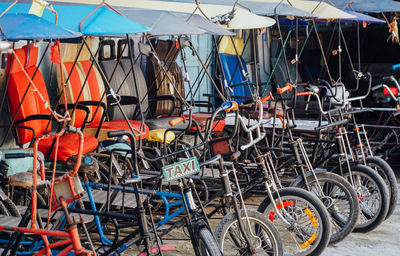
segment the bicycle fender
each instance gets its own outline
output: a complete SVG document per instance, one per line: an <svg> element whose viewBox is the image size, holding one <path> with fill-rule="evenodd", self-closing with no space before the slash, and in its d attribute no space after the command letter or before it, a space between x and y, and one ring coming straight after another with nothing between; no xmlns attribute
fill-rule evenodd
<svg viewBox="0 0 400 256"><path fill-rule="evenodd" d="M201 228L206 227L207 227L207 223L205 221L201 220L199 220L192 224L192 227L195 232L198 233Z"/></svg>
<svg viewBox="0 0 400 256"><path fill-rule="evenodd" d="M290 187L297 187L299 183L300 184L303 180L303 176L301 175L297 177L295 181L293 181L290 185ZM327 171L326 169L315 168L317 169L314 169L314 171L316 174L328 172ZM310 171L307 171L306 173L306 177L309 177L313 175L314 174Z"/></svg>

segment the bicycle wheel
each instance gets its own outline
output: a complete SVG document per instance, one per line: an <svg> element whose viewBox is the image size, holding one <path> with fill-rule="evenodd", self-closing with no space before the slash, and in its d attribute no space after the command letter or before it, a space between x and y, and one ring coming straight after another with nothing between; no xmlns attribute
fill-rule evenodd
<svg viewBox="0 0 400 256"><path fill-rule="evenodd" d="M393 170L389 164L383 159L379 157L373 156L371 156L366 158L367 167L368 166L377 171L380 176L382 177L385 182L387 186L390 198L388 212L385 219L389 218L393 213L396 207L397 203L398 189L396 177Z"/></svg>
<svg viewBox="0 0 400 256"><path fill-rule="evenodd" d="M1 199L0 202L0 215L10 216L10 213L6 207L3 203Z"/></svg>
<svg viewBox="0 0 400 256"><path fill-rule="evenodd" d="M248 245L239 228L237 214L233 212L226 215L216 227L215 234L217 241L224 255L283 255L282 242L279 233L272 223L268 221L266 217L260 213L252 210L247 210L247 217L245 211L241 209L240 214L244 229L254 249L252 253L248 253Z"/></svg>
<svg viewBox="0 0 400 256"><path fill-rule="evenodd" d="M223 255L220 250L219 247L212 234L207 228L204 227L199 230L198 234L199 238L199 244L200 252L202 256L221 256Z"/></svg>
<svg viewBox="0 0 400 256"><path fill-rule="evenodd" d="M331 219L331 234L330 243L336 243L342 240L353 231L356 225L360 210L357 195L348 181L339 175L332 173L326 172L324 173L316 173L316 179L312 174L307 180L310 186L310 191L320 198L329 212ZM296 187L306 189L306 185L303 179L300 183L295 184ZM322 192L318 186L318 182L322 190Z"/></svg>
<svg viewBox="0 0 400 256"><path fill-rule="evenodd" d="M321 201L312 193L302 189L290 187L280 189L278 194L276 191L272 194L273 199L266 197L259 206L258 211L262 213L270 219L278 230L282 238L283 244L284 255L300 256L313 255L320 255L328 244L330 239L331 227L329 213ZM280 214L277 214L274 206L275 204ZM279 215L283 217L281 219Z"/></svg>
<svg viewBox="0 0 400 256"><path fill-rule="evenodd" d="M360 212L357 224L354 230L356 232L369 232L377 227L385 220L389 207L389 197L388 190L384 181L376 171L365 165L355 165L351 167L352 178L346 169L343 175L353 186L359 199L360 208ZM354 184L351 182L354 181Z"/></svg>

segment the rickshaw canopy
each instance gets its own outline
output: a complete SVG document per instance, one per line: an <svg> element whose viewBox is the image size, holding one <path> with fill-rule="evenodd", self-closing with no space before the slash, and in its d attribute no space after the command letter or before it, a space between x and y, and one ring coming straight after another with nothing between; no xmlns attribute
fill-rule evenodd
<svg viewBox="0 0 400 256"><path fill-rule="evenodd" d="M284 3L264 2L254 2L250 0L243 1L238 1L239 6L241 6L250 10L254 13L258 15L269 16L292 16L305 18L306 17L315 17L315 15L305 11ZM204 4L216 4L231 5L235 4L236 0L202 0L201 3ZM180 2L193 3L193 0L170 0L176 2Z"/></svg>
<svg viewBox="0 0 400 256"><path fill-rule="evenodd" d="M73 31L80 32L85 35L102 36L120 35L141 33L150 31L150 29L115 12L104 6L101 6L95 10L95 6L71 5L54 5L54 9L58 15L58 22L57 24ZM16 4L6 13L18 13L27 14L31 6L30 4ZM43 12L42 18L43 18L54 23L55 19L55 14L47 10ZM0 3L0 11L5 10L10 4L8 3Z"/></svg>
<svg viewBox="0 0 400 256"><path fill-rule="evenodd" d="M290 5L294 7L310 13L315 15L319 19L348 19L355 18L355 16L341 10L325 2L321 1L315 2L316 1L294 0L248 0L254 2L265 2L282 3Z"/></svg>
<svg viewBox="0 0 400 256"><path fill-rule="evenodd" d="M255 14L244 8L238 7L233 8L233 5L209 4L200 4L200 10L194 2L189 3L177 2L157 1L135 0L136 1L113 0L108 0L107 3L113 6L130 7L154 10L160 10L187 13L192 14L192 13L200 15L208 19L212 19L221 16L230 16L226 24L219 24L228 29L248 29L263 28L271 26L275 24L275 20ZM65 0L61 1L53 1L56 2L60 2L82 4L98 5L98 0L86 0L82 1L72 0Z"/></svg>
<svg viewBox="0 0 400 256"><path fill-rule="evenodd" d="M191 16L181 15L180 13L158 10L154 10L123 7L116 7L115 9L122 13L125 16L147 27L151 28L151 35L188 35L203 34L226 35L234 35L234 34L199 15L195 14Z"/></svg>
<svg viewBox="0 0 400 256"><path fill-rule="evenodd" d="M387 12L399 12L400 10L400 3L395 1L389 0L330 0L336 7L342 9L348 6L350 6L351 9L355 11L362 12L374 13ZM316 0L311 0L314 1L318 1Z"/></svg>
<svg viewBox="0 0 400 256"><path fill-rule="evenodd" d="M3 33L0 39L13 41L33 39L59 39L76 38L81 36L81 33L72 31L64 28L49 21L45 19L32 14L25 14L5 13L0 19L0 24Z"/></svg>

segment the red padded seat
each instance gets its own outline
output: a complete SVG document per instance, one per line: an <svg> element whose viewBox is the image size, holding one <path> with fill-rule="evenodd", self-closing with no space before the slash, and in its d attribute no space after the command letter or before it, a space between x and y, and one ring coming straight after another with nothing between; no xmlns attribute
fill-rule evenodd
<svg viewBox="0 0 400 256"><path fill-rule="evenodd" d="M97 102L101 101L106 105L106 97L102 97L105 90L105 86L97 66L90 61L90 55L84 49L74 67L71 55L76 56L77 49L75 44L62 44L65 52L68 53L63 59L62 67L63 66L64 77L68 77L68 74L72 71L71 78L68 82L66 89L67 103L72 104L76 102L88 101ZM90 113L88 123L83 130L85 134L97 137L98 141L110 139L107 135L108 131L119 130L123 130L130 131L128 123L124 120L116 120L102 123L98 135L96 136L103 113L104 109L96 105L94 106L88 106ZM76 110L74 117L75 126L82 126L84 119L84 113ZM140 130L141 122L139 121L130 120L129 121L133 128ZM147 125L145 125L141 136L136 137L136 139L147 137L149 130ZM82 89L83 86L83 92L79 94ZM61 85L60 80L59 82L59 88ZM60 72L57 77L60 78ZM139 134L137 131L135 134Z"/></svg>
<svg viewBox="0 0 400 256"><path fill-rule="evenodd" d="M16 121L22 120L34 115L51 115L49 109L40 97L38 93L33 90L33 86L26 92L27 88L30 82L17 62L13 57L9 56L8 60L14 60L8 63L7 70L10 74L8 86L8 95L10 104L11 114L15 114L18 110ZM28 51L26 46L16 50L15 53L23 65L25 70L32 80L45 101L49 102L49 98L44 80L40 70L37 70L36 64L38 56L38 48L31 44ZM77 134L66 133L59 139L58 160L65 161L70 157L78 153L78 143L79 139ZM36 119L19 124L32 128L35 132L36 138L51 131L51 123L47 120ZM97 148L98 143L97 139L91 136L85 135L84 140L83 153L85 154ZM29 142L33 139L31 130L18 128L18 137L20 144L25 144ZM47 156L53 142L53 138L45 138L39 142L39 150ZM50 156L54 160L54 148ZM18 107L20 102L22 102L20 109ZM25 98L22 97L27 93Z"/></svg>
<svg viewBox="0 0 400 256"><path fill-rule="evenodd" d="M8 96L10 105L11 115L14 116L17 111L16 121L24 119L30 116L39 114L50 115L50 111L46 107L42 99L40 99L39 94L33 90L32 84L26 94L26 91L30 83L30 82L27 76L26 76L15 58L10 55L7 58L14 61L8 63L7 72L10 73L8 84ZM36 70L36 63L38 56L38 48L30 44L28 63L26 58L27 54L27 46L25 46L20 49L15 50L15 52L23 66L25 64L25 70L33 81L38 90L47 102L49 99L45 83L42 75L38 69L34 77L33 76ZM38 119L21 123L19 125L30 127L34 130L36 137L52 130L48 120L42 120ZM31 130L20 128L17 131L20 144L25 144L31 142L33 138ZM18 105L22 102L20 109L18 111ZM47 130L44 129L48 126Z"/></svg>
<svg viewBox="0 0 400 256"><path fill-rule="evenodd" d="M61 136L59 140L59 144L57 160L64 161L68 160L69 157L73 156L78 154L78 149L77 145L79 144L79 138L78 134L67 133ZM84 134L83 154L85 154L92 151L96 149L98 145L98 142L96 138L92 136ZM46 155L48 155L51 146L53 142L53 138L45 138L40 141L38 147L39 151ZM55 150L53 150L50 156L51 159L54 159L55 154Z"/></svg>
<svg viewBox="0 0 400 256"><path fill-rule="evenodd" d="M206 127L205 127L207 120L207 119L211 118L212 113L203 113L199 112L197 113L193 113L192 115L193 119L197 121L202 132L204 131ZM162 116L162 117L158 119L161 122L158 122L158 126L153 128L155 129L165 128L171 128L169 121L173 119L166 117L168 116ZM213 123L213 127L212 131L215 132L222 132L225 126L225 120L215 120ZM197 127L193 124L190 130L196 131ZM184 115L185 118L188 119L190 115ZM182 127L178 128L183 128L187 127L181 124ZM165 119L165 122L162 122L163 119ZM179 116L174 116L175 118Z"/></svg>
<svg viewBox="0 0 400 256"><path fill-rule="evenodd" d="M211 118L211 114L207 113L195 113L193 114L193 118L199 124L201 131L204 131L207 119L210 118ZM212 131L215 132L222 132L225 126L225 120L216 120L214 121L213 122ZM197 126L193 126L189 129L192 130L197 130Z"/></svg>

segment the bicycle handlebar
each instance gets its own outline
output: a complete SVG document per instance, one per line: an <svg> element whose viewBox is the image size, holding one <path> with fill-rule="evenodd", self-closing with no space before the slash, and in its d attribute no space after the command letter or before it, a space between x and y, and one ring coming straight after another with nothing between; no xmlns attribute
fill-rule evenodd
<svg viewBox="0 0 400 256"><path fill-rule="evenodd" d="M257 100L257 103L259 111L259 117L257 123L249 127L247 127L246 123L242 116L238 114L238 118L244 131L249 134L250 142L244 145L241 145L241 150L244 150L254 145L260 141L264 138L266 134L265 133L261 133L260 129L259 129L262 124L263 118L263 104L262 100ZM253 135L252 133L256 128L257 130L257 137L253 139Z"/></svg>
<svg viewBox="0 0 400 256"><path fill-rule="evenodd" d="M238 110L238 106L237 102L233 101L226 101L228 102L224 102L220 107L221 109L226 111L227 113L231 111L235 111Z"/></svg>
<svg viewBox="0 0 400 256"><path fill-rule="evenodd" d="M365 78L368 77L369 79L368 85L368 89L365 95L355 97L351 98L345 99L344 95L345 93L345 87L343 83L337 83L338 86L339 84L343 87L342 98L343 99L337 98L336 99L337 94L337 90L334 91L331 85L325 80L319 80L319 81L324 83L325 85L323 87L330 91L331 95L337 102L342 104L342 107L344 107L347 103L358 100L362 100L366 98L369 94L371 90L372 82L372 75L368 72L364 75L360 75L361 78ZM400 86L399 89L400 91Z"/></svg>
<svg viewBox="0 0 400 256"><path fill-rule="evenodd" d="M371 90L372 84L372 75L368 72L362 77L368 77L369 79L368 85L368 89L365 95L355 97L351 98L349 98L346 100L343 101L345 102L349 102L358 100L362 100L366 98L369 94Z"/></svg>
<svg viewBox="0 0 400 256"><path fill-rule="evenodd" d="M28 157L32 157L34 156L33 152L25 152L23 153L5 153L4 155L5 159L15 159Z"/></svg>
<svg viewBox="0 0 400 256"><path fill-rule="evenodd" d="M390 89L386 84L379 84L375 86L370 90L375 91L382 88L386 89L391 97L395 102L399 102L399 99L397 98L396 97Z"/></svg>
<svg viewBox="0 0 400 256"><path fill-rule="evenodd" d="M297 97L302 96L308 96L312 94L312 92L310 91L306 91L297 93L296 94Z"/></svg>
<svg viewBox="0 0 400 256"><path fill-rule="evenodd" d="M393 82L397 88L398 90L398 94L400 94L400 85L398 81L397 81L393 75L389 76L382 77L383 80L389 80Z"/></svg>
<svg viewBox="0 0 400 256"><path fill-rule="evenodd" d="M118 137L127 136L133 141L133 135L129 132L125 130L117 130L115 131L110 131L107 133L110 138L114 137Z"/></svg>

